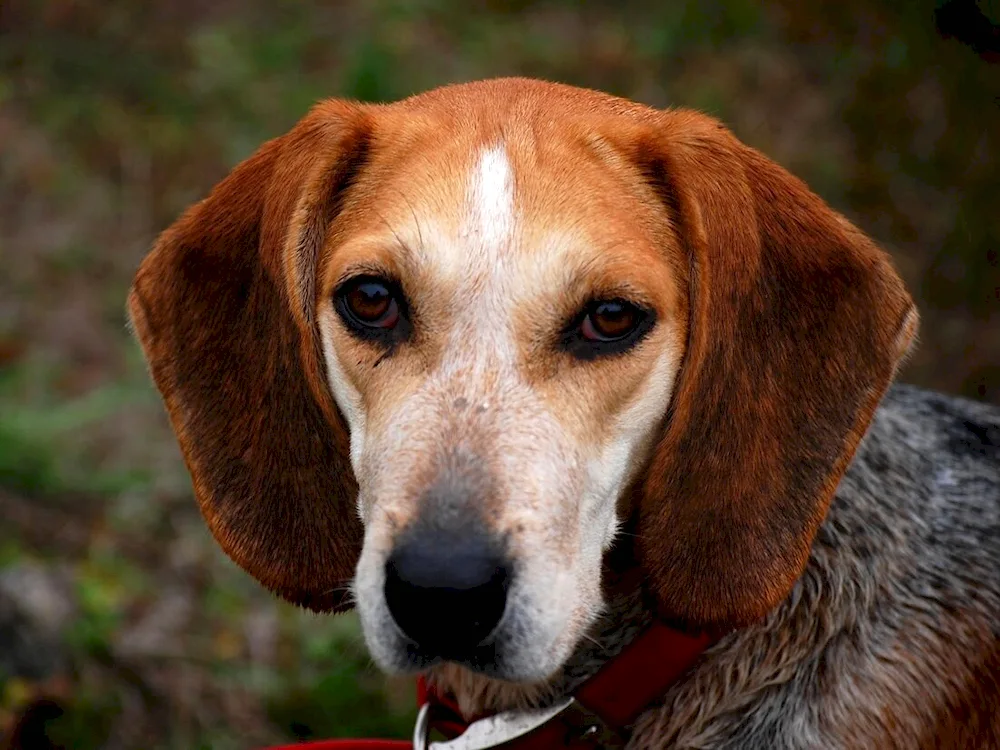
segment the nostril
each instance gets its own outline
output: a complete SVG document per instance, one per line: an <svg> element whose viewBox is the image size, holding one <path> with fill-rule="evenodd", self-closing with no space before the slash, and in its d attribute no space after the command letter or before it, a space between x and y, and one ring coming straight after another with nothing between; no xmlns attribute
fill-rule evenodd
<svg viewBox="0 0 1000 750"><path fill-rule="evenodd" d="M505 611L509 581L509 567L501 557L463 545L432 544L427 539L425 544L411 542L400 547L386 564L385 597L392 617L406 636L428 651L443 657L458 657L479 645L489 637L501 620Z"/></svg>

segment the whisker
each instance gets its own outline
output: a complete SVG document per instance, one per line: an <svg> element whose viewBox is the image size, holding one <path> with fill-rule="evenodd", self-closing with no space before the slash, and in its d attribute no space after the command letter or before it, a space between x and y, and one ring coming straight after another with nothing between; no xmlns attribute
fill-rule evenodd
<svg viewBox="0 0 1000 750"><path fill-rule="evenodd" d="M623 536L631 538L639 539L643 539L645 536L635 533L631 532L627 532L621 531L616 534L616 536Z"/></svg>
<svg viewBox="0 0 1000 750"><path fill-rule="evenodd" d="M426 251L420 223L415 210L412 204L406 195L401 189L396 188L396 192L401 196L407 205L410 211L416 227L418 235L418 241L421 253L425 253Z"/></svg>
<svg viewBox="0 0 1000 750"><path fill-rule="evenodd" d="M355 601L354 591L352 585L346 586L336 586L322 592L321 593L322 597L336 593L346 593L348 601Z"/></svg>
<svg viewBox="0 0 1000 750"><path fill-rule="evenodd" d="M592 636L588 634L584 633L582 637L596 646L603 653L608 653L608 649L602 643Z"/></svg>
<svg viewBox="0 0 1000 750"><path fill-rule="evenodd" d="M382 221L392 234L394 237L401 250L405 252L407 251L407 247L393 227L383 215L377 209L373 209L377 217Z"/></svg>

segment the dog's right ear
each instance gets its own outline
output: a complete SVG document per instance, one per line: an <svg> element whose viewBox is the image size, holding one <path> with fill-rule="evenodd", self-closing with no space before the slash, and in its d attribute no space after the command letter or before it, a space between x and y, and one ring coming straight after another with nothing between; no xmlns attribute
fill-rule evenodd
<svg viewBox="0 0 1000 750"><path fill-rule="evenodd" d="M371 117L361 105L331 100L318 106L289 133L264 145L162 234L136 274L128 303L132 321L180 445L204 519L226 553L270 590L297 604L321 611L345 609L363 532L356 510L357 485L349 463L348 434L327 387L315 322L317 266L327 232L368 153Z"/></svg>

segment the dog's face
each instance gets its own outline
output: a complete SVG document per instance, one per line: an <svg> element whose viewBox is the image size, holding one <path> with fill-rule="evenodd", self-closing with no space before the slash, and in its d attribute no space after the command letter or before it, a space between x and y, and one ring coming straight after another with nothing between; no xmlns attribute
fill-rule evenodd
<svg viewBox="0 0 1000 750"><path fill-rule="evenodd" d="M684 348L687 303L676 274L681 248L653 240L669 236L667 222L643 201L640 180L555 130L535 141L526 130L460 136L439 145L440 133L403 124L389 141L409 144L410 159L392 152L373 158L372 168L389 176L365 189L367 200L379 208L356 220L345 210L346 230L329 250L318 309L318 324L330 387L349 428L351 465L359 485L358 508L366 533L353 589L371 651L383 666L401 668L425 665L444 656L513 680L542 679L562 662L601 607L601 561L617 530L616 502L643 462L664 413ZM436 588L469 589L465 594L434 600ZM427 606L451 610L444 623Z"/></svg>
<svg viewBox="0 0 1000 750"><path fill-rule="evenodd" d="M627 519L637 534L635 560L664 616L687 624L721 626L749 622L781 600L800 572L832 493L916 328L912 305L883 253L792 178L706 118L690 113L664 113L569 87L514 80L447 88L385 108L328 102L289 134L265 146L166 232L140 270L130 301L132 316L188 463L205 518L225 550L263 583L289 599L321 610L342 608L350 585L373 657L387 670L418 670L446 659L507 681L542 681L564 662L602 609L601 562Z"/></svg>

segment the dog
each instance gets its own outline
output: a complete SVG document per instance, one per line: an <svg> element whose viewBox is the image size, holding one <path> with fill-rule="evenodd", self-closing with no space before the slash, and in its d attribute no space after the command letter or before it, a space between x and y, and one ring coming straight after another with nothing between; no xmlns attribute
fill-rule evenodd
<svg viewBox="0 0 1000 750"><path fill-rule="evenodd" d="M357 608L370 654L385 671L421 673L465 715L529 710L570 694L652 621L713 637L698 661L628 727L630 748L1000 748L1000 414L994 407L891 382L918 334L918 312L886 253L793 176L704 114L681 109L661 111L601 93L523 78L450 85L388 105L325 100L286 134L263 145L162 234L134 277L129 314L180 445L204 519L223 550L261 584L290 602L324 613Z"/></svg>

